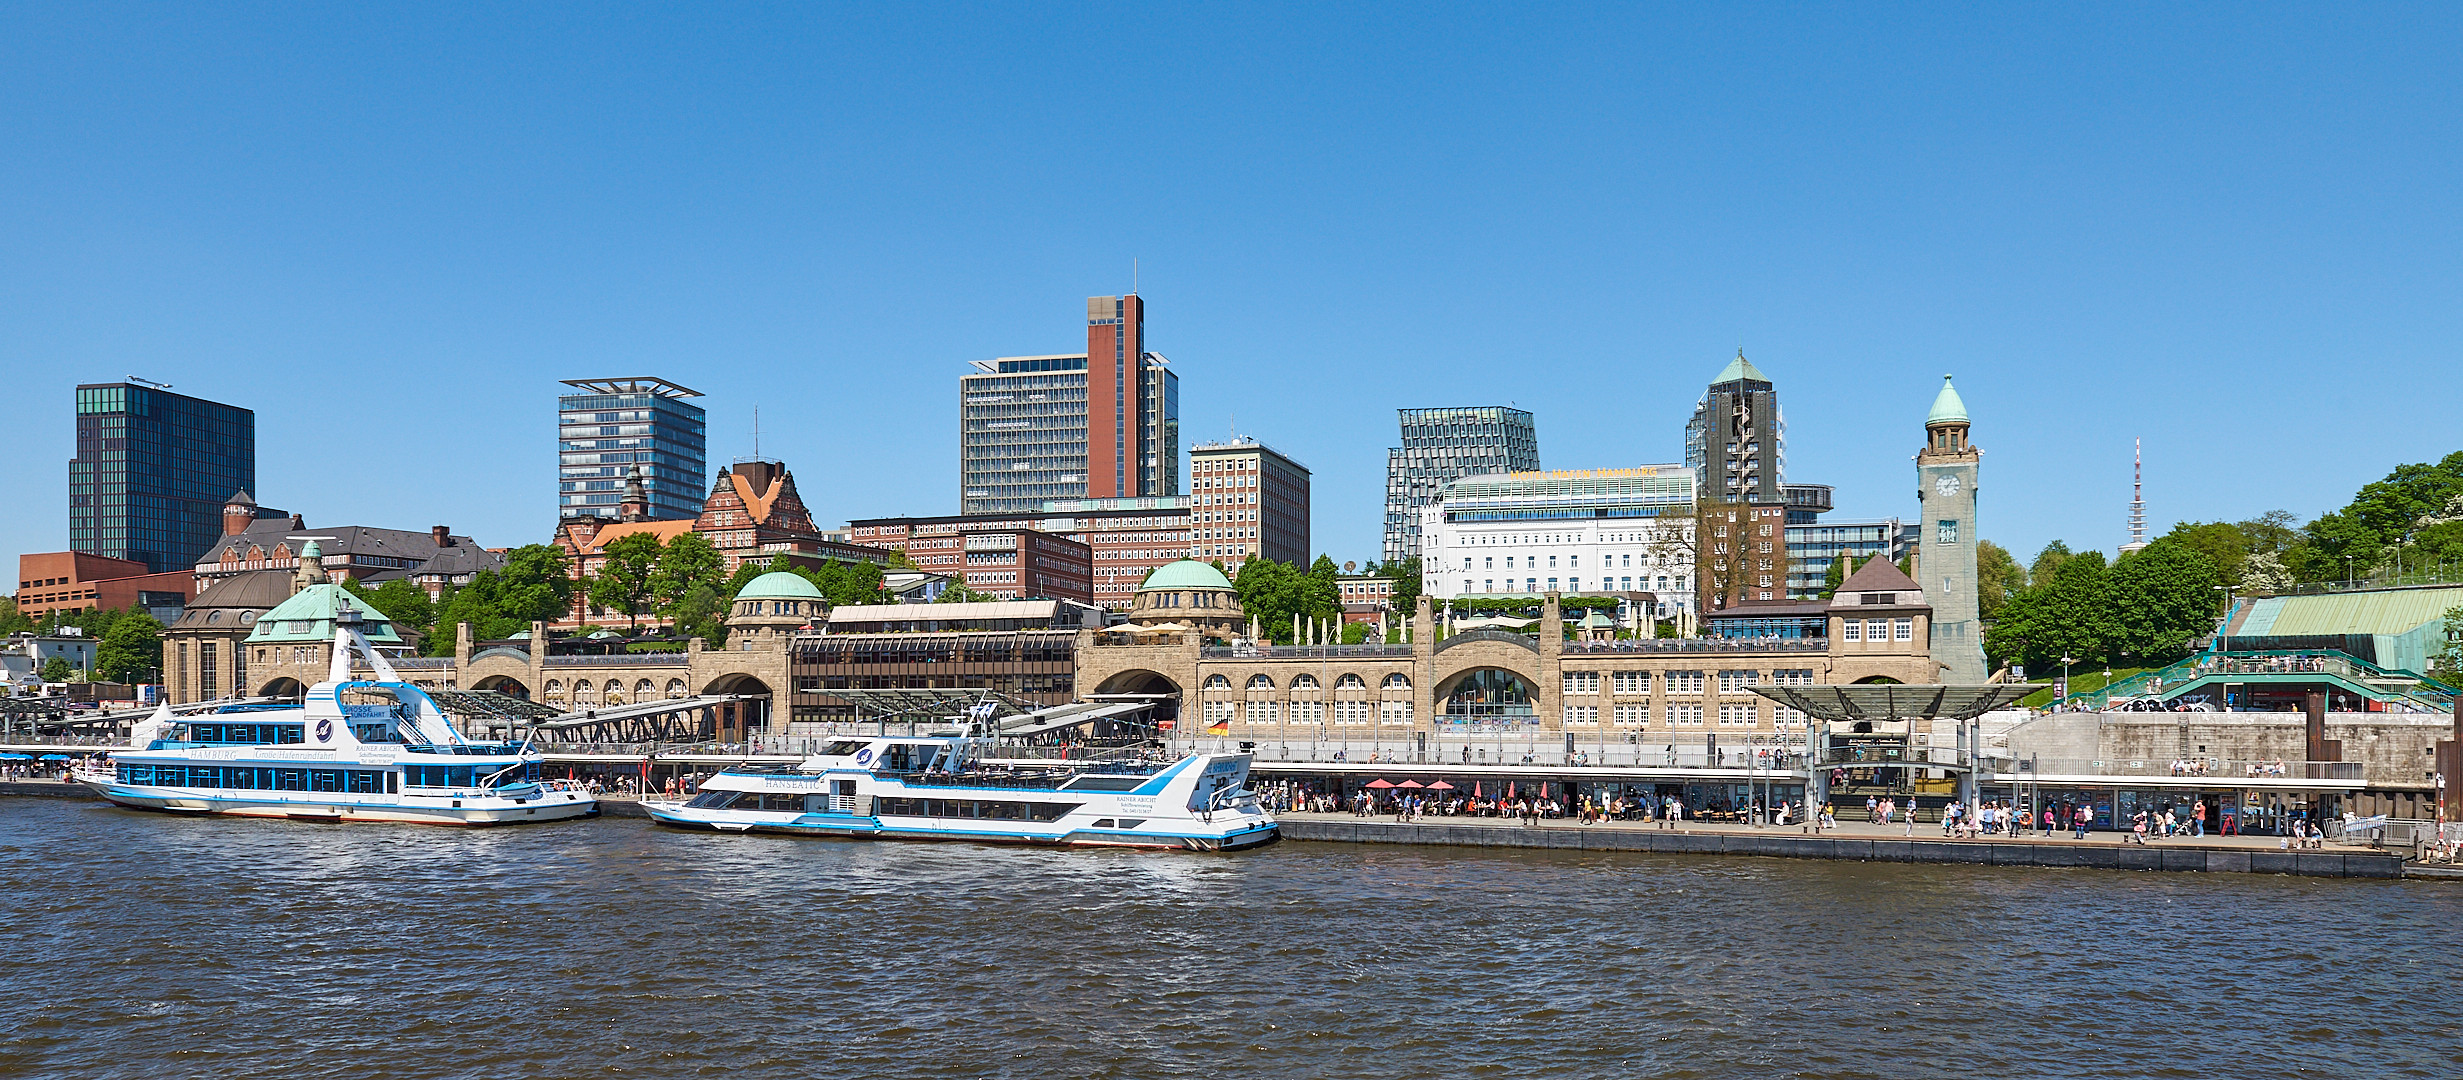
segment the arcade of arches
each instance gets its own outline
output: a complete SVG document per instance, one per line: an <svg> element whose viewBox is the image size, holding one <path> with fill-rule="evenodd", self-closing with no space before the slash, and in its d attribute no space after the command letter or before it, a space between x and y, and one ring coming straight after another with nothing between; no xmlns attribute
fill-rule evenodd
<svg viewBox="0 0 2463 1080"><path fill-rule="evenodd" d="M1192 634L1157 644L1153 636L1080 632L1078 680L1096 694L1173 694L1185 729L1237 736L1357 729L1379 733L1490 730L1537 733L1778 731L1800 726L1805 718L1752 692L1756 685L1821 684L1867 681L1928 682L1935 668L1919 631L1906 641L1858 642L1842 649L1838 633L1822 639L1563 641L1561 613L1550 596L1537 635L1470 633L1438 643L1424 603L1408 645L1298 649L1211 647Z"/></svg>

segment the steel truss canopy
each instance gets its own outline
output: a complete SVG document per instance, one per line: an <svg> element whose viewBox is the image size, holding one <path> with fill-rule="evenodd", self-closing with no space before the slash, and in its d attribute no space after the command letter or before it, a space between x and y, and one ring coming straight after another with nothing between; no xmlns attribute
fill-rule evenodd
<svg viewBox="0 0 2463 1080"><path fill-rule="evenodd" d="M850 688L826 690L822 693L845 700L856 707L859 720L884 720L910 717L946 717L962 715L979 706L990 705L994 717L1032 713L1041 707L1032 702L986 688Z"/></svg>
<svg viewBox="0 0 2463 1080"><path fill-rule="evenodd" d="M457 719L467 721L496 721L520 723L557 716L558 710L525 699L490 691L424 690L440 709Z"/></svg>
<svg viewBox="0 0 2463 1080"><path fill-rule="evenodd" d="M1753 692L1780 704L1800 710L1812 718L1835 722L1895 722L1944 718L1968 721L1988 712L2007 707L2030 694L2046 688L2044 684L1941 685L1937 684L1853 684L1812 686L1753 686Z"/></svg>

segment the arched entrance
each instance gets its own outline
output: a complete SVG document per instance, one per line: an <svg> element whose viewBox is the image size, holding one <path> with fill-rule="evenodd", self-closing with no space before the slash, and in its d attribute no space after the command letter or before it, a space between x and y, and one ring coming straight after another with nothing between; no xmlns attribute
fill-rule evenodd
<svg viewBox="0 0 2463 1080"><path fill-rule="evenodd" d="M1503 668L1479 667L1458 673L1439 686L1436 695L1441 723L1456 726L1491 727L1537 725L1539 695L1535 687L1520 674Z"/></svg>
<svg viewBox="0 0 2463 1080"><path fill-rule="evenodd" d="M521 682L509 676L498 675L481 679L471 688L476 691L493 692L525 700L531 697L529 689Z"/></svg>
<svg viewBox="0 0 2463 1080"><path fill-rule="evenodd" d="M768 733L772 707L771 688L758 677L741 673L721 676L705 686L703 694L743 695L752 699L718 705L710 710L715 722L715 738L721 742L743 742L751 736Z"/></svg>
<svg viewBox="0 0 2463 1080"><path fill-rule="evenodd" d="M260 688L255 696L281 698L296 700L303 698L306 687L297 680L287 677L281 677L270 681Z"/></svg>
<svg viewBox="0 0 2463 1080"><path fill-rule="evenodd" d="M1152 670L1138 669L1117 673L1105 679L1087 696L1089 700L1152 703L1152 718L1159 728L1169 729L1177 725L1182 688L1170 678Z"/></svg>

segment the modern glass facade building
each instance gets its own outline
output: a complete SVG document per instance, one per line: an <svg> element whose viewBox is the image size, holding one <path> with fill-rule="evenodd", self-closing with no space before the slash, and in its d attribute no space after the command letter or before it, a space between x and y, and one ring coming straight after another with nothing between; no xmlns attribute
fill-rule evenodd
<svg viewBox="0 0 2463 1080"><path fill-rule="evenodd" d="M256 488L254 411L169 392L158 386L129 383L79 385L75 391L75 456L69 464L69 541L74 552L141 561L155 574L189 569L221 536L223 506L235 493Z"/></svg>
<svg viewBox="0 0 2463 1080"><path fill-rule="evenodd" d="M1087 354L1022 356L972 362L975 371L960 378L961 514L1034 514L1048 501L1176 496L1180 493L1177 379L1163 356L1144 350L1142 301L1134 295L1089 297Z"/></svg>
<svg viewBox="0 0 2463 1080"><path fill-rule="evenodd" d="M685 399L702 396L698 392L656 377L564 380L578 391L559 397L559 517L617 517L627 479L635 465L643 470L649 517L654 520L692 519L701 515L707 477L705 410Z"/></svg>
<svg viewBox="0 0 2463 1080"><path fill-rule="evenodd" d="M1421 555L1421 513L1446 483L1468 475L1534 471L1540 468L1533 415L1525 411L1502 406L1398 409L1402 446L1389 449L1383 556L1388 562Z"/></svg>
<svg viewBox="0 0 2463 1080"><path fill-rule="evenodd" d="M1842 522L1811 524L1787 523L1785 530L1789 555L1787 596L1799 600L1815 598L1824 587L1830 564L1841 558L1865 559L1881 554L1894 564L1915 550L1919 539L1919 526L1894 519L1875 522Z"/></svg>

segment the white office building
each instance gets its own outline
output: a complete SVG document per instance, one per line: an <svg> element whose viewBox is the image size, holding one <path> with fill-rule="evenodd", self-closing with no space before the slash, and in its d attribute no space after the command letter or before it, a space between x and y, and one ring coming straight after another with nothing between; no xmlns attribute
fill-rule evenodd
<svg viewBox="0 0 2463 1080"><path fill-rule="evenodd" d="M1619 469L1569 470L1469 476L1447 483L1421 514L1423 592L1440 601L1466 597L1505 597L1556 592L1566 595L1620 595L1633 599L1625 618L1630 624L1646 614L1663 620L1694 609L1693 507L1696 471L1683 465L1653 465Z"/></svg>

